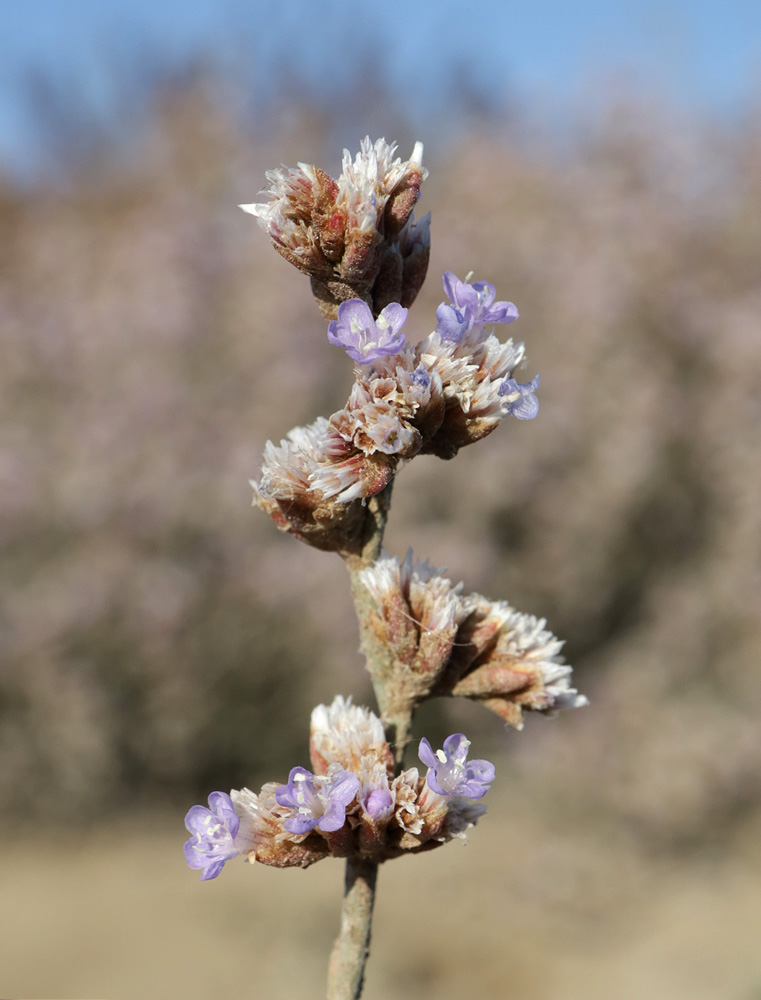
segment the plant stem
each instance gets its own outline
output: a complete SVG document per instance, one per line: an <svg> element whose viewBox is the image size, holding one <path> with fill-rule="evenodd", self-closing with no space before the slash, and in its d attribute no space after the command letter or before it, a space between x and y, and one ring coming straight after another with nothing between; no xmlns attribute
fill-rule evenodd
<svg viewBox="0 0 761 1000"><path fill-rule="evenodd" d="M390 507L393 484L393 479L381 492L368 500L364 509L364 521L360 535L353 547L353 552L344 556L347 567L352 573L372 564L380 555L384 533Z"/></svg>
<svg viewBox="0 0 761 1000"><path fill-rule="evenodd" d="M348 858L346 864L344 897L342 906L340 928L330 959L328 974L327 1000L358 1000L362 992L365 966L369 951L373 908L378 867L376 863L358 858Z"/></svg>
<svg viewBox="0 0 761 1000"><path fill-rule="evenodd" d="M329 964L327 1000L358 1000L363 989L364 972L369 950L378 863L350 856L346 863L344 895L339 932L334 945ZM365 635L367 618L372 610L372 602L366 589L358 584L357 573L370 565L379 557L390 504L392 483L383 492L368 502L366 525L361 550L345 559L351 578L353 596L361 634ZM407 704L396 705L388 696L381 663L368 663L387 738L393 747L396 764L400 767L412 720L411 706ZM366 654L373 655L371 651L362 644ZM375 650L376 658L381 655L381 650Z"/></svg>

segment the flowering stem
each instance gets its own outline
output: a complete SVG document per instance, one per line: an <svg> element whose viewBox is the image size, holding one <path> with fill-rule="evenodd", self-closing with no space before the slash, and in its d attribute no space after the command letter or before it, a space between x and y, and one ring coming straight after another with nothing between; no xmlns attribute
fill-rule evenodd
<svg viewBox="0 0 761 1000"><path fill-rule="evenodd" d="M380 556L387 519L390 507L393 480L379 493L368 500L365 507L365 518L359 553L345 556L346 565L352 574L358 570L369 566Z"/></svg>
<svg viewBox="0 0 761 1000"><path fill-rule="evenodd" d="M344 895L339 933L334 945L329 965L327 999L332 1000L357 1000L362 993L365 965L368 958L378 864L364 859L349 857L346 864ZM345 559L350 573L353 597L360 628L360 634L364 635L373 603L369 593L358 581L358 571L371 565L379 557L390 506L392 482L379 494L368 501L365 532L360 552ZM382 720L391 744L397 746L397 763L401 762L401 754L408 735L411 713L404 723L394 713L388 714L384 710L387 701L382 664L368 662L377 698L382 711Z"/></svg>
<svg viewBox="0 0 761 1000"><path fill-rule="evenodd" d="M349 858L346 864L344 897L341 914L340 930L331 955L328 973L327 1000L358 1000L362 992L365 966L369 951L371 929L378 865L373 862L357 858Z"/></svg>
<svg viewBox="0 0 761 1000"><path fill-rule="evenodd" d="M393 652L386 644L372 641L371 617L375 610L374 600L359 578L360 571L372 565L380 556L383 538L391 501L392 481L382 492L368 501L363 542L360 554L345 558L350 573L352 593L359 625L362 649L366 657L387 739L394 752L396 764L400 767L411 726L415 702L410 692L403 689L395 672Z"/></svg>
<svg viewBox="0 0 761 1000"><path fill-rule="evenodd" d="M406 700L399 699L396 704L385 704L381 702L381 718L383 722L388 742L393 752L397 773L401 772L404 753L409 740L415 705Z"/></svg>

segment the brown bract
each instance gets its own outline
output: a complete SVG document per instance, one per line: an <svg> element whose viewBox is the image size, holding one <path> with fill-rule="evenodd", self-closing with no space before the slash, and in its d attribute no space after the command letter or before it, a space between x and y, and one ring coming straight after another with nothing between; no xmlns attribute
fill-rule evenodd
<svg viewBox="0 0 761 1000"><path fill-rule="evenodd" d="M585 705L587 700L569 685L572 671L560 655L563 643L545 628L546 621L521 613L504 602L491 602L477 594L463 596L460 589L427 564L413 561L411 551L402 564L386 556L359 574L360 582L370 593L375 606L365 615L362 640L367 659L386 687L394 690L412 708L430 696L462 696L479 702L515 727L522 728L524 711L544 713Z"/></svg>
<svg viewBox="0 0 761 1000"><path fill-rule="evenodd" d="M396 465L395 458L380 454L369 456L357 452L344 466L323 470L321 481L327 483L346 473L359 492L359 497L348 502L326 495L318 488L269 493L255 487L254 503L269 515L279 530L286 532L318 549L336 552L344 556L359 554L364 543L373 516L365 500L382 492L392 480Z"/></svg>
<svg viewBox="0 0 761 1000"><path fill-rule="evenodd" d="M317 166L302 163L296 167L267 171L269 202L242 206L257 217L277 250L288 261L310 277L313 294L325 318L335 320L339 303L357 297L368 303L376 316L390 301L410 306L424 282L430 250L430 218L415 221L413 210L427 172L422 166L422 144L417 143L410 160L392 159L396 146L381 139L372 144L367 136L353 162L345 150L342 175L336 180Z"/></svg>

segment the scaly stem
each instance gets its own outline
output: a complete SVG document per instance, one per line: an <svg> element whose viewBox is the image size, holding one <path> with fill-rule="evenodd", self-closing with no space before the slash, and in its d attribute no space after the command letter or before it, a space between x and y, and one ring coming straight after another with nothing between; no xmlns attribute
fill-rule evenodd
<svg viewBox="0 0 761 1000"><path fill-rule="evenodd" d="M357 858L349 858L346 865L344 898L342 906L340 928L330 959L328 974L327 1000L358 1000L362 993L365 965L369 951L373 908L378 867L376 863Z"/></svg>

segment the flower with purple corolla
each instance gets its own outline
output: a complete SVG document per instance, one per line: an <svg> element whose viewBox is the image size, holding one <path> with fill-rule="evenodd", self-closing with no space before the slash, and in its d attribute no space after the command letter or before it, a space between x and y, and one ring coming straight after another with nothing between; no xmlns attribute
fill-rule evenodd
<svg viewBox="0 0 761 1000"><path fill-rule="evenodd" d="M434 792L445 796L458 795L473 799L479 799L485 795L495 777L494 765L485 760L475 760L467 762L468 751L471 743L463 734L453 734L446 739L442 750L433 751L428 740L423 738L420 743L418 754L420 759L429 769L427 776L427 784Z"/></svg>
<svg viewBox="0 0 761 1000"><path fill-rule="evenodd" d="M441 303L436 309L437 325L436 330L442 339L458 343L473 325L472 315L468 309L460 309L446 303Z"/></svg>
<svg viewBox="0 0 761 1000"><path fill-rule="evenodd" d="M185 826L192 835L184 845L185 860L191 869L202 869L201 881L217 878L226 862L237 856L240 852L235 846L235 838L239 828L239 819L235 812L230 796L224 792L214 791L208 797L209 808L199 805L192 806L185 818Z"/></svg>
<svg viewBox="0 0 761 1000"><path fill-rule="evenodd" d="M477 282L471 283L461 281L451 272L445 272L443 279L443 287L452 304L441 303L436 312L438 323L436 328L442 339L457 342L474 326L483 326L490 323L503 324L512 322L518 318L518 309L512 302L502 301L494 302L496 291L494 286L487 282Z"/></svg>
<svg viewBox="0 0 761 1000"><path fill-rule="evenodd" d="M394 810L396 797L390 786L387 765L378 758L372 766L367 766L372 758L368 756L363 759L363 766L358 776L360 780L360 787L357 794L357 800L365 817L374 823L378 823L389 820Z"/></svg>
<svg viewBox="0 0 761 1000"><path fill-rule="evenodd" d="M361 299L356 298L343 302L338 308L338 319L331 322L328 327L328 339L330 343L343 348L355 362L361 365L367 365L386 355L398 354L404 346L406 336L400 332L409 311L398 303L391 303L384 308L375 320L369 306Z"/></svg>
<svg viewBox="0 0 761 1000"><path fill-rule="evenodd" d="M296 813L284 821L285 830L295 835L303 835L316 827L323 832L335 832L344 825L346 809L355 797L360 784L357 775L334 766L327 776L317 776L303 767L295 767L290 771L288 784L280 786L275 793L278 804L294 809Z"/></svg>
<svg viewBox="0 0 761 1000"><path fill-rule="evenodd" d="M430 375L423 365L419 365L411 374L410 381L424 389L427 389L431 382L431 377Z"/></svg>
<svg viewBox="0 0 761 1000"><path fill-rule="evenodd" d="M499 395L505 398L505 414L514 416L521 420L531 420L537 416L539 403L535 394L539 384L539 375L537 374L531 382L519 383L513 378L508 378L503 381L499 389Z"/></svg>
<svg viewBox="0 0 761 1000"><path fill-rule="evenodd" d="M367 794L363 793L360 799L364 812L372 819L386 818L391 814L394 804L394 798L390 790L379 788L374 788Z"/></svg>

